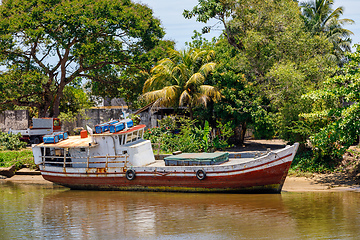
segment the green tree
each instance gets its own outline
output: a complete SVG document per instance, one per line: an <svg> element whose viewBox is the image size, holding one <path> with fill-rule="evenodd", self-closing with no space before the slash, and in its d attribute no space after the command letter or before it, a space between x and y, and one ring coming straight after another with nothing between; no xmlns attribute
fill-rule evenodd
<svg viewBox="0 0 360 240"><path fill-rule="evenodd" d="M224 50L228 46L223 45L224 51L223 58L227 59L223 69L219 73L218 81L224 88L229 104L222 107L238 114L243 126L251 124L257 127L262 126L258 131L268 131L267 137L273 136L273 127L266 128L269 124L273 124L278 135L290 141L299 140L305 141L305 137L293 129L300 124L298 115L306 106L306 101L301 99L301 95L316 87L329 74L326 69L334 64L328 60L331 49L331 45L324 36L313 36L305 30L304 22L301 17L299 5L291 0L278 1L274 0L232 0L228 1L212 0L201 1L190 11L184 11L184 17L189 18L196 17L197 20L205 23L211 18L217 19L224 25L224 35L227 41L234 49ZM212 30L206 26L205 31ZM234 83L226 86L227 82ZM223 75L224 81L220 82ZM267 120L262 121L260 117Z"/></svg>
<svg viewBox="0 0 360 240"><path fill-rule="evenodd" d="M324 34L333 45L333 53L339 63L344 62L344 52L351 51L351 40L350 36L354 34L349 30L342 27L346 24L352 24L355 22L351 19L340 19L340 18L344 11L344 7L339 7L334 10L332 8L335 0L311 0L313 1L303 2L299 5L302 7L302 12L305 23L306 28L313 34Z"/></svg>
<svg viewBox="0 0 360 240"><path fill-rule="evenodd" d="M152 10L145 6L126 0L117 1L113 0L73 0L69 1L59 0L50 1L28 0L3 0L0 6L0 67L8 67L4 74L8 77L12 75L19 76L12 81L22 83L22 75L28 76L36 89L26 88L15 90L19 95L0 99L1 106L9 104L34 105L38 98L39 117L59 115L59 108L65 86L79 77L100 82L104 79L111 79L118 74L113 66L118 66L122 69L135 65L138 56L153 49L164 34L160 26L160 21L152 17ZM1 82L4 88L11 87L5 82ZM30 73L35 73L36 77L30 77Z"/></svg>
<svg viewBox="0 0 360 240"><path fill-rule="evenodd" d="M315 91L311 91L302 97L312 101L311 108L312 112L302 114L308 123L309 127L314 130L310 139L315 153L318 158L325 161L334 160L341 158L344 152L349 146L357 141L360 134L360 71L360 46L356 45L357 49L355 53L346 53L345 56L350 60L341 68L337 68L334 76L327 79L322 87Z"/></svg>
<svg viewBox="0 0 360 240"><path fill-rule="evenodd" d="M123 98L131 108L139 108L143 104L139 97L142 93L142 88L138 86L143 86L145 82L150 76L150 70L154 67L155 63L168 56L168 49L174 49L175 42L161 40L153 49L140 55L133 59L133 64L125 66L115 66L114 70L118 74L114 74L106 78L97 77L98 81L88 81L87 87L91 89L92 94L97 96L113 98Z"/></svg>
<svg viewBox="0 0 360 240"><path fill-rule="evenodd" d="M78 81L76 81L64 87L64 95L60 102L60 115L62 114L61 113L65 113L71 116L75 117L80 113L86 109L87 109L93 106L93 102L90 99L88 95L83 88L81 84L81 79L78 79Z"/></svg>
<svg viewBox="0 0 360 240"><path fill-rule="evenodd" d="M182 51L170 50L170 58L162 59L151 71L151 77L146 81L144 85L142 98L149 102L157 101L154 104L161 106L186 106L190 114L190 118L193 119L193 108L198 105L206 106L209 100L218 101L221 97L219 92L215 87L204 84L209 74L214 70L216 63L211 61L214 57L214 51L210 51L195 49L190 49Z"/></svg>

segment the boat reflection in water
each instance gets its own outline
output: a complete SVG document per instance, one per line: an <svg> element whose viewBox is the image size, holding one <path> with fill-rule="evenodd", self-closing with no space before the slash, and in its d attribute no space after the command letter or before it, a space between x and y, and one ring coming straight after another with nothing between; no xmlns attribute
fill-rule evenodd
<svg viewBox="0 0 360 240"><path fill-rule="evenodd" d="M45 197L42 207L43 224L50 232L57 232L60 236L72 238L101 238L152 237L167 236L183 238L205 237L214 238L220 237L224 238L243 237L257 238L266 236L270 230L276 236L290 236L296 225L283 203L281 195L258 195L210 194L160 193L122 192L109 192L67 191L54 195Z"/></svg>

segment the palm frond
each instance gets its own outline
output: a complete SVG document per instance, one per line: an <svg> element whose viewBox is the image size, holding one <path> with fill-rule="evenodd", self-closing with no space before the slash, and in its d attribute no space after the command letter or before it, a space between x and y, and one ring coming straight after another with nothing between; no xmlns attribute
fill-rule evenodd
<svg viewBox="0 0 360 240"><path fill-rule="evenodd" d="M182 92L179 99L179 106L184 106L188 105L192 102L192 98L190 94L189 94L186 90Z"/></svg>
<svg viewBox="0 0 360 240"><path fill-rule="evenodd" d="M220 91L213 86L207 85L203 85L201 86L200 87L201 93L211 98L214 102L221 100L222 96L220 92Z"/></svg>
<svg viewBox="0 0 360 240"><path fill-rule="evenodd" d="M197 72L198 73L193 74L190 78L185 84L185 89L192 89L192 90L196 89L202 85L204 83L205 79L205 78L201 73Z"/></svg>
<svg viewBox="0 0 360 240"><path fill-rule="evenodd" d="M203 105L206 109L208 101L210 100L209 96L208 96L204 94L199 94L201 95L197 96L196 101L197 105Z"/></svg>
<svg viewBox="0 0 360 240"><path fill-rule="evenodd" d="M200 73L206 78L210 72L211 72L215 69L216 65L216 63L212 62L208 62L210 63L207 63L201 66L201 68L199 70Z"/></svg>

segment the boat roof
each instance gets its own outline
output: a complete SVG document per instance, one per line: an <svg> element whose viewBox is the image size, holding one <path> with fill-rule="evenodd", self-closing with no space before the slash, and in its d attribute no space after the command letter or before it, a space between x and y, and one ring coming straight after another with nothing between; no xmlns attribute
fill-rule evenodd
<svg viewBox="0 0 360 240"><path fill-rule="evenodd" d="M93 142L91 137L90 136L86 138L82 138L79 136L69 136L69 138L65 140L60 141L57 143L42 143L37 145L37 146L42 147L62 148L86 148L93 147L97 146L97 144Z"/></svg>

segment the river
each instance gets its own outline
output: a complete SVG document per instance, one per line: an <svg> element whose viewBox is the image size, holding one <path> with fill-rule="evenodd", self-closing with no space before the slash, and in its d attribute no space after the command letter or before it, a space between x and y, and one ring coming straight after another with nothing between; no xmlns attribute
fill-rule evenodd
<svg viewBox="0 0 360 240"><path fill-rule="evenodd" d="M217 194L171 193L103 191L77 191L55 186L34 185L4 182L0 184L0 239L4 240L11 239L357 239L360 234L360 192L310 192L296 193L284 192L280 194Z"/></svg>

